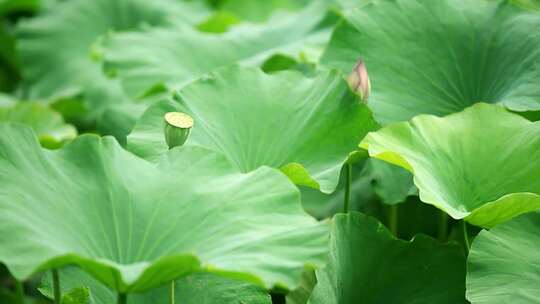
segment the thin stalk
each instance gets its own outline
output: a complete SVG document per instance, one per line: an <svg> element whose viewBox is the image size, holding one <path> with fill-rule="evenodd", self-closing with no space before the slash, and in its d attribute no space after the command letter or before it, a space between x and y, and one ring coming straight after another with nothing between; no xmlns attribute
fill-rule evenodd
<svg viewBox="0 0 540 304"><path fill-rule="evenodd" d="M448 216L444 211L440 210L440 216L438 230L438 239L442 242L446 241L448 233Z"/></svg>
<svg viewBox="0 0 540 304"><path fill-rule="evenodd" d="M15 286L17 298L18 303L20 304L24 304L25 302L25 296L23 282L16 280L15 282Z"/></svg>
<svg viewBox="0 0 540 304"><path fill-rule="evenodd" d="M127 294L123 293L118 293L117 302L117 304L127 304Z"/></svg>
<svg viewBox="0 0 540 304"><path fill-rule="evenodd" d="M388 222L389 228L392 234L397 237L398 219L398 205L394 204L395 205L390 205L388 215Z"/></svg>
<svg viewBox="0 0 540 304"><path fill-rule="evenodd" d="M352 168L351 164L347 163L346 162L345 169L345 185L344 198L343 213L348 213L349 208L350 196L350 190L352 182Z"/></svg>
<svg viewBox="0 0 540 304"><path fill-rule="evenodd" d="M466 253L468 254L470 250L470 244L468 234L467 224L465 220L462 220L462 228L463 232L464 242L466 249Z"/></svg>
<svg viewBox="0 0 540 304"><path fill-rule="evenodd" d="M169 304L175 304L175 282L173 279L169 285Z"/></svg>
<svg viewBox="0 0 540 304"><path fill-rule="evenodd" d="M60 283L59 274L57 269L53 269L52 272L53 287L54 301L55 304L61 304L61 288Z"/></svg>

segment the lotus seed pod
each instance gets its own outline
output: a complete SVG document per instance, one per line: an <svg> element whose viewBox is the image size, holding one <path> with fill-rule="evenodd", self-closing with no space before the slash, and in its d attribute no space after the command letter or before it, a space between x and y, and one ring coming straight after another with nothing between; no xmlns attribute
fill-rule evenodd
<svg viewBox="0 0 540 304"><path fill-rule="evenodd" d="M360 98L362 102L367 103L370 95L371 90L371 86L366 66L363 60L359 59L348 78L348 82L350 87Z"/></svg>
<svg viewBox="0 0 540 304"><path fill-rule="evenodd" d="M178 146L183 145L186 141L188 137L194 122L192 117L184 113L178 112L169 112L164 115L165 125L164 130L165 140L170 150L171 149Z"/></svg>

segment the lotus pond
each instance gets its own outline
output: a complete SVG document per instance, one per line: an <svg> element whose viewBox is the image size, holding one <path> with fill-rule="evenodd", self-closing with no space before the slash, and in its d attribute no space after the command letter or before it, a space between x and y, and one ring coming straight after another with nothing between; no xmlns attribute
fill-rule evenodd
<svg viewBox="0 0 540 304"><path fill-rule="evenodd" d="M0 0L0 304L395 304L540 304L540 1L533 0Z"/></svg>

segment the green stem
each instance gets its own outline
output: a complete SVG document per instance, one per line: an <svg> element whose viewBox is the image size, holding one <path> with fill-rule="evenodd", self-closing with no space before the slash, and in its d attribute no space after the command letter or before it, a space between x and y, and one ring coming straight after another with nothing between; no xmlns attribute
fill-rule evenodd
<svg viewBox="0 0 540 304"><path fill-rule="evenodd" d="M390 205L389 209L388 218L388 222L389 228L392 234L397 237L398 217L398 205Z"/></svg>
<svg viewBox="0 0 540 304"><path fill-rule="evenodd" d="M438 231L438 239L443 242L446 241L448 232L448 217L446 213L444 211L440 210L440 215Z"/></svg>
<svg viewBox="0 0 540 304"><path fill-rule="evenodd" d="M169 286L169 304L175 304L175 282L176 281L172 280Z"/></svg>
<svg viewBox="0 0 540 304"><path fill-rule="evenodd" d="M61 304L61 290L60 283L59 274L57 269L53 269L52 272L53 287L54 301L55 304Z"/></svg>
<svg viewBox="0 0 540 304"><path fill-rule="evenodd" d="M344 202L343 211L344 213L348 213L349 207L350 195L350 191L352 180L352 168L351 164L347 163L346 162L345 169L345 183Z"/></svg>
<svg viewBox="0 0 540 304"><path fill-rule="evenodd" d="M127 304L127 294L123 293L118 293L117 302L117 304Z"/></svg>
<svg viewBox="0 0 540 304"><path fill-rule="evenodd" d="M466 249L466 250L467 255L470 249L470 244L468 234L467 224L465 220L462 220L462 228L463 232L464 242Z"/></svg>
<svg viewBox="0 0 540 304"><path fill-rule="evenodd" d="M19 304L24 304L25 302L25 296L23 282L16 280L15 284L17 299Z"/></svg>

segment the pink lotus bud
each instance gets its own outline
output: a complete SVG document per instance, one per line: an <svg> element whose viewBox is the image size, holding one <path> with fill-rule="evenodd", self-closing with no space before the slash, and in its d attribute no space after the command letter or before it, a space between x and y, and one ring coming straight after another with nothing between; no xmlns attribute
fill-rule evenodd
<svg viewBox="0 0 540 304"><path fill-rule="evenodd" d="M368 100L371 90L371 86L366 66L363 60L359 59L348 78L348 82L351 89L360 97L361 101L367 104Z"/></svg>

